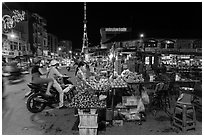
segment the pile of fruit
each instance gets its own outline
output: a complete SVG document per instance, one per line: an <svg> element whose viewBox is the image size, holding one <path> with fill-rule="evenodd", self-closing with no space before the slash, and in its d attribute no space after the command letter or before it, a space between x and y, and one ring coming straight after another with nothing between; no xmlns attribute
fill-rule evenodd
<svg viewBox="0 0 204 137"><path fill-rule="evenodd" d="M140 74L138 75L135 71L135 73L128 70L124 70L126 71L123 71L121 75L126 82L129 83L135 83L144 82L144 78L143 80L142 74Z"/></svg>
<svg viewBox="0 0 204 137"><path fill-rule="evenodd" d="M127 83L121 78L123 77L117 77L117 78L112 80L111 83L111 87L114 88L122 88L127 87Z"/></svg>
<svg viewBox="0 0 204 137"><path fill-rule="evenodd" d="M88 82L89 82L89 83L92 87L94 90L98 90L106 92L110 87L110 84L108 79L104 78L101 78L98 82L94 77L91 77Z"/></svg>
<svg viewBox="0 0 204 137"><path fill-rule="evenodd" d="M104 100L100 101L98 97L96 95L90 94L86 92L87 93L83 93L75 95L75 96L72 100L72 101L69 105L68 107L77 108L105 108L106 106L106 101Z"/></svg>

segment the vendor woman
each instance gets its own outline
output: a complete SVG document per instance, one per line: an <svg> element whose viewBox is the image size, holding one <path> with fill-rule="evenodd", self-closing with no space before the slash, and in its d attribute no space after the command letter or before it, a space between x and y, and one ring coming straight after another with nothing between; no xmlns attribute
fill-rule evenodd
<svg viewBox="0 0 204 137"><path fill-rule="evenodd" d="M90 89L90 86L86 79L87 79L86 70L87 72L87 67L85 63L84 62L80 62L78 65L78 66L76 70L75 77L76 75L76 84L77 92L83 92L83 91L88 89L89 87Z"/></svg>

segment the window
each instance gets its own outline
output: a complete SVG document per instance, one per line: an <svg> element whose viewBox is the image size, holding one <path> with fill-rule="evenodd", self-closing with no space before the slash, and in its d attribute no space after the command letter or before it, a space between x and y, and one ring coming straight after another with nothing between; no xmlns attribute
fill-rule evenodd
<svg viewBox="0 0 204 137"><path fill-rule="evenodd" d="M19 47L19 51L23 50L22 49L20 44Z"/></svg>
<svg viewBox="0 0 204 137"><path fill-rule="evenodd" d="M10 50L14 50L14 48L12 44L10 46Z"/></svg>
<svg viewBox="0 0 204 137"><path fill-rule="evenodd" d="M25 51L25 46L22 46L22 51Z"/></svg>
<svg viewBox="0 0 204 137"><path fill-rule="evenodd" d="M171 44L167 44L167 48L174 48L174 43L169 43Z"/></svg>
<svg viewBox="0 0 204 137"><path fill-rule="evenodd" d="M14 55L14 52L9 52L9 55Z"/></svg>
<svg viewBox="0 0 204 137"><path fill-rule="evenodd" d="M37 43L37 37L34 38L34 43Z"/></svg>

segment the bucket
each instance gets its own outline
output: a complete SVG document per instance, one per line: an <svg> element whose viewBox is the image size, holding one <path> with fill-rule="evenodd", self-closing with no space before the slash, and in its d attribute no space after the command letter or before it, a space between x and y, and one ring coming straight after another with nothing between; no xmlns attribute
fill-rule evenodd
<svg viewBox="0 0 204 137"><path fill-rule="evenodd" d="M112 109L107 109L106 112L106 121L111 121L113 118L113 113Z"/></svg>

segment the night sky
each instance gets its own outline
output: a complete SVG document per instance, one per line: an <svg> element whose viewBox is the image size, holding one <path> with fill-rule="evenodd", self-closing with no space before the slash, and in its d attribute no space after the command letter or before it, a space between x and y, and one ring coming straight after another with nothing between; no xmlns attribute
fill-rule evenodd
<svg viewBox="0 0 204 137"><path fill-rule="evenodd" d="M100 28L105 27L131 27L135 34L143 32L146 37L166 38L170 37L177 38L202 38L202 2L180 2L182 3L174 2L162 2L164 3L156 2L100 2L87 2L87 21L89 43L93 46L100 44ZM16 2L12 3L6 2L5 4L11 9L17 9L28 10L37 13L46 19L47 19L47 32L52 33L57 36L58 36L59 40L71 40L73 43L73 48L81 48L82 44L83 30L83 8L84 2L29 2L25 3ZM3 3L3 9L5 6Z"/></svg>

